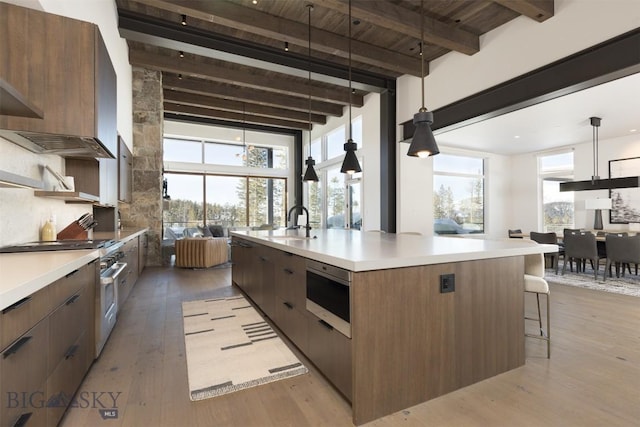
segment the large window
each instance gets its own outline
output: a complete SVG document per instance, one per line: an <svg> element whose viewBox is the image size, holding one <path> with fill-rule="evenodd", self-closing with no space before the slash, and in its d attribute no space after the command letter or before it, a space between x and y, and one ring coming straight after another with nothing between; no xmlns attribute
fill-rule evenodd
<svg viewBox="0 0 640 427"><path fill-rule="evenodd" d="M237 129L219 129L212 126L205 129L220 137L211 139L169 136L165 137L163 158L169 199L165 199L163 216L165 235L168 229L178 235L189 235L198 232L198 226L215 224L225 227L278 228L286 226L286 206L288 163L288 155L293 138L286 135L263 134L254 131L248 132Z"/></svg>
<svg viewBox="0 0 640 427"><path fill-rule="evenodd" d="M555 232L562 235L564 228L574 228L574 192L559 192L559 182L569 181L573 179L573 151L558 154L539 156L538 160L539 172L539 177L542 183L542 222L543 232Z"/></svg>
<svg viewBox="0 0 640 427"><path fill-rule="evenodd" d="M439 234L459 234L484 233L484 162L481 158L441 154L434 157L434 181L433 195L434 217L434 233Z"/></svg>
<svg viewBox="0 0 640 427"><path fill-rule="evenodd" d="M305 183L305 203L308 207L310 215L310 225L315 228L349 228L360 229L362 225L362 173L349 176L340 172L341 165L344 155L344 144L348 137L348 129L343 125L311 141L310 151L316 163L316 171L320 179L319 183ZM362 148L362 115L352 120L352 136L355 142ZM306 157L309 152L308 144L303 151ZM363 159L359 158L360 163L363 168Z"/></svg>

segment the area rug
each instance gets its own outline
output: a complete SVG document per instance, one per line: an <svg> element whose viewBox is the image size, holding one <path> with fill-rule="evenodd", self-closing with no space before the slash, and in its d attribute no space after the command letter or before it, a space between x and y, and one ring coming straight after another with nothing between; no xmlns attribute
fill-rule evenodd
<svg viewBox="0 0 640 427"><path fill-rule="evenodd" d="M263 318L249 303L243 296L225 298L183 302L182 306L190 400L195 401L213 397L268 383L308 372L307 368L302 364Z"/></svg>
<svg viewBox="0 0 640 427"><path fill-rule="evenodd" d="M561 263L557 276L553 270L546 269L545 274L545 279L550 283L554 283L620 294L638 297L640 297L640 277L635 275L629 275L628 270L626 277L615 278L615 269L612 277L607 276L606 281L603 280L602 276L604 265L600 266L597 281L594 277L593 269L587 266L584 272L579 273L571 272L568 267L563 276ZM633 265L632 270L635 274L635 268Z"/></svg>

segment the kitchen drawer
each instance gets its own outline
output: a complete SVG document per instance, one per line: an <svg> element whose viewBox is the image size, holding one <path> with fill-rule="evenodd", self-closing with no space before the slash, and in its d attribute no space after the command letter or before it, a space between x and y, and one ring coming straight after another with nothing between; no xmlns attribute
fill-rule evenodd
<svg viewBox="0 0 640 427"><path fill-rule="evenodd" d="M275 316L274 320L279 329L304 353L306 353L308 349L308 328L307 319L303 310L302 312L294 307L291 303L276 296Z"/></svg>
<svg viewBox="0 0 640 427"><path fill-rule="evenodd" d="M49 357L49 373L57 366L61 359L65 358L69 350L82 334L92 329L94 320L91 314L91 307L94 302L90 295L88 286L84 286L71 296L55 311L50 316Z"/></svg>
<svg viewBox="0 0 640 427"><path fill-rule="evenodd" d="M0 349L4 349L15 340L42 319L49 314L52 308L49 286L48 286L6 308L0 314L0 337Z"/></svg>
<svg viewBox="0 0 640 427"><path fill-rule="evenodd" d="M72 398L82 381L91 364L91 347L88 333L84 333L65 350L65 355L54 368L52 373L49 377L47 383L47 397L59 396L68 399ZM47 408L47 426L55 427L63 416L69 402L60 401L60 406L56 405Z"/></svg>
<svg viewBox="0 0 640 427"><path fill-rule="evenodd" d="M54 309L65 302L79 289L88 283L95 284L99 274L97 260L96 260L68 274L64 277L56 281L50 285L51 291L52 309Z"/></svg>
<svg viewBox="0 0 640 427"><path fill-rule="evenodd" d="M47 376L47 353L49 330L49 319L45 318L28 331L9 347L3 351L0 361L0 396L2 396L2 407L0 421L0 426L14 425L21 416L32 413L27 425L45 425L36 421L44 420L45 404L47 397L45 388Z"/></svg>
<svg viewBox="0 0 640 427"><path fill-rule="evenodd" d="M349 401L351 401L352 396L352 357L351 340L344 335L321 320L314 315L308 312L308 350L306 354L314 364Z"/></svg>
<svg viewBox="0 0 640 427"><path fill-rule="evenodd" d="M134 277L132 269L129 265L123 271L119 277L118 282L118 304L119 310L121 310L129 295L134 284Z"/></svg>
<svg viewBox="0 0 640 427"><path fill-rule="evenodd" d="M290 303L296 308L300 310L306 310L306 271L297 270L280 264L281 265L276 266L275 277L276 295Z"/></svg>

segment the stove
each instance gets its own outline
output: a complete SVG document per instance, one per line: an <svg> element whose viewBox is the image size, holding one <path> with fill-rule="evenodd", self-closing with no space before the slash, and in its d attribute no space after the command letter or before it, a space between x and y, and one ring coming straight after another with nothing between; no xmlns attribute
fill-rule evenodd
<svg viewBox="0 0 640 427"><path fill-rule="evenodd" d="M8 246L0 247L0 253L28 252L45 251L68 250L91 249L106 249L115 244L117 242L112 239L95 239L93 240L69 240L41 241L31 242Z"/></svg>

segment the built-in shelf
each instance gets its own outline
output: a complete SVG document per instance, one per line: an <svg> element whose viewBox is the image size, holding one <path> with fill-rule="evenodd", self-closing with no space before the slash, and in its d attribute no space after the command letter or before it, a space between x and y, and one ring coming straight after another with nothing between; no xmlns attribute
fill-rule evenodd
<svg viewBox="0 0 640 427"><path fill-rule="evenodd" d="M41 189L44 187L43 182L38 180L4 171L0 170L0 187L7 188L18 188Z"/></svg>
<svg viewBox="0 0 640 427"><path fill-rule="evenodd" d="M44 116L43 111L35 106L6 81L0 78L0 115L7 115L42 119Z"/></svg>
<svg viewBox="0 0 640 427"><path fill-rule="evenodd" d="M72 192L50 191L37 191L33 193L35 196L40 197L52 198L65 201L68 203L99 203L99 197L91 194L80 192Z"/></svg>

